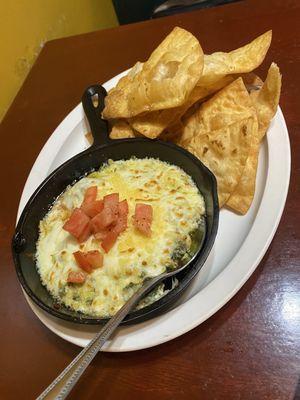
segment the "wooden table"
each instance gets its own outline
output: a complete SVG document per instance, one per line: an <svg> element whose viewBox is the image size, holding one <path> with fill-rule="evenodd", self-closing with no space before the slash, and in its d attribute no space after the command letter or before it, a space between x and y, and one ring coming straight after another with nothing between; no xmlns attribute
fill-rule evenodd
<svg viewBox="0 0 300 400"><path fill-rule="evenodd" d="M268 29L273 28L273 42L261 72L263 77L271 61L278 62L284 77L281 104L289 129L293 159L293 169L288 200L280 225L271 246L257 270L234 298L210 319L192 331L177 339L152 349L124 354L102 354L97 357L70 397L74 399L239 399L293 399L297 390L300 368L300 228L300 192L299 187L300 147L300 3L296 0L292 1L272 0L255 0L235 3L230 5L53 41L46 44L1 125L0 181L2 185L0 216L0 278L1 342L0 399L31 399L39 394L78 352L79 348L59 338L45 328L32 312L25 300L15 274L10 247L19 199L27 176L34 161L45 142L59 123L79 102L84 88L96 82L103 82L131 66L138 60L144 60L175 24L185 28L197 35L207 53L217 50L230 50L243 44Z"/></svg>

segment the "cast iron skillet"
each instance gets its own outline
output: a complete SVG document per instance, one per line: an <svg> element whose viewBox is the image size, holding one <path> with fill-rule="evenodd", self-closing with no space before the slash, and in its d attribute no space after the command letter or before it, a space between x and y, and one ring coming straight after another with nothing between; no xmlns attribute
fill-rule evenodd
<svg viewBox="0 0 300 400"><path fill-rule="evenodd" d="M206 206L206 221L202 244L189 268L177 277L179 282L177 286L159 300L142 309L134 311L128 315L124 322L139 322L151 318L168 309L180 295L204 264L213 245L217 231L219 213L216 182L214 175L196 158L185 150L171 143L143 138L110 140L108 134L107 123L100 118L104 106L105 90L101 85L95 85L88 88L84 93L82 99L82 104L89 122L94 141L92 146L64 163L48 176L35 191L27 203L19 219L12 242L12 250L18 278L27 295L40 307L54 316L73 322L85 324L103 324L106 320L102 318L89 317L58 304L41 283L37 270L34 256L39 232L39 223L43 218L56 198L64 191L67 186L78 180L86 174L98 168L110 159L115 160L128 159L134 156L138 158L153 157L181 167L186 173L192 177L204 197ZM171 283L165 282L166 288L170 287ZM95 105L95 98L99 100Z"/></svg>

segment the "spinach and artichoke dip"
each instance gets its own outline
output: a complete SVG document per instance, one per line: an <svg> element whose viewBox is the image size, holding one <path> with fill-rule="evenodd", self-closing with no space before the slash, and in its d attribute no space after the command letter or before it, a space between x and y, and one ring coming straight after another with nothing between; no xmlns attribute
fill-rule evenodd
<svg viewBox="0 0 300 400"><path fill-rule="evenodd" d="M128 299L141 285L145 279L163 273L168 268L175 268L178 261L178 252L188 255L193 245L192 234L203 221L205 206L203 198L190 176L178 167L152 158L139 159L133 158L129 160L110 161L99 170L84 177L64 191L56 200L48 213L40 223L40 232L36 254L37 266L42 282L57 301L76 311L92 316L100 317L108 317L116 313ZM95 225L83 239L71 234L74 230L74 214L79 214L90 223L106 210L105 204L117 196L120 206L126 204L126 223L111 240L116 222L105 228L110 240L108 248L104 246L103 232L95 233ZM160 285L155 291L151 293L140 303L139 308L154 302L165 294L164 286ZM82 212L82 205L94 190L93 204L100 208L88 217ZM99 261L95 268L87 268L85 262L76 257L90 254ZM140 213L142 218L140 227L137 217ZM102 209L99 215L93 216Z"/></svg>

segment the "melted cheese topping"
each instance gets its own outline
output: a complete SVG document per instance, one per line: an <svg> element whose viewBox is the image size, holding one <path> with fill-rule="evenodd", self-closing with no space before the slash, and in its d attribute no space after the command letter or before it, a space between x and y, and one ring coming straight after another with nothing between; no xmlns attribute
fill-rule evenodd
<svg viewBox="0 0 300 400"><path fill-rule="evenodd" d="M36 260L42 282L53 296L70 308L88 315L106 317L115 314L142 283L146 277L152 277L162 273L169 267L176 267L174 256L178 247L183 247L188 251L191 246L191 233L196 230L205 211L204 199L189 175L179 168L156 159L138 159L134 158L129 160L111 161L97 172L93 172L65 190L55 202L50 211L40 223L40 235L37 245ZM114 192L119 193L120 201L126 199L129 207L128 224L127 230L119 236L113 248L106 255L97 240L92 236L84 243L80 244L67 232L62 227L75 207L80 207L87 187L98 186L98 198ZM79 271L72 252L79 250L84 251L99 250L104 253L103 267L95 270L88 275L84 284L71 284L66 282L69 271ZM146 237L137 231L132 223L136 203L142 203L153 206L152 237ZM151 298L152 303L164 294L161 286Z"/></svg>

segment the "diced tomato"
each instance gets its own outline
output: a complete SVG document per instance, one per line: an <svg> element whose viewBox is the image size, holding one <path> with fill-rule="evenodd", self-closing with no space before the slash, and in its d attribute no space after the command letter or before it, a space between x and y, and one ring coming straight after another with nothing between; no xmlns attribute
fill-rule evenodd
<svg viewBox="0 0 300 400"><path fill-rule="evenodd" d="M111 193L111 194L104 196L104 203L105 207L112 206L113 206L119 203L119 194L117 193Z"/></svg>
<svg viewBox="0 0 300 400"><path fill-rule="evenodd" d="M94 234L94 236L97 240L101 241L105 240L109 233L112 233L118 235L126 230L127 226L127 217L125 216L120 216L115 224L108 227L107 229L103 230L100 231Z"/></svg>
<svg viewBox="0 0 300 400"><path fill-rule="evenodd" d="M82 205L90 204L91 203L95 201L97 197L97 186L92 186L88 188L87 188L85 193L84 198Z"/></svg>
<svg viewBox="0 0 300 400"><path fill-rule="evenodd" d="M147 221L144 219L138 219L140 220L135 219L133 223L136 228L143 234L147 236L151 236L151 224Z"/></svg>
<svg viewBox="0 0 300 400"><path fill-rule="evenodd" d="M85 214L81 209L77 208L75 208L67 222L64 224L63 229L67 231L76 238L79 239L83 233L87 234L87 226L89 225L90 221L89 217L85 215Z"/></svg>
<svg viewBox="0 0 300 400"><path fill-rule="evenodd" d="M89 261L87 259L85 253L84 253L80 251L77 251L73 253L73 254L78 265L81 268L85 271L89 273L92 272L93 268Z"/></svg>
<svg viewBox="0 0 300 400"><path fill-rule="evenodd" d="M112 228L111 230L119 234L127 229L127 216L129 211L128 209L128 205L127 200L123 200L121 203L120 201L118 207L119 211L118 215L119 213L118 219L115 224Z"/></svg>
<svg viewBox="0 0 300 400"><path fill-rule="evenodd" d="M153 210L151 205L149 205L141 203L137 203L135 209L135 218L140 219L145 219L151 223L153 218Z"/></svg>
<svg viewBox="0 0 300 400"><path fill-rule="evenodd" d="M127 228L127 216L119 216L118 219L115 224L113 224L106 229L98 232L94 235L97 240L104 240L107 235L109 232L113 232L119 235L120 233L124 232Z"/></svg>
<svg viewBox="0 0 300 400"><path fill-rule="evenodd" d="M112 231L119 234L123 232L127 229L127 215L120 215L116 223L112 228Z"/></svg>
<svg viewBox="0 0 300 400"><path fill-rule="evenodd" d="M117 239L118 235L116 232L115 232L112 231L108 233L103 241L102 241L101 245L103 249L104 249L107 254L109 251L113 246Z"/></svg>
<svg viewBox="0 0 300 400"><path fill-rule="evenodd" d="M104 197L104 208L101 213L96 216L92 219L92 228L96 239L102 242L103 249L107 252L111 249L117 239L118 235L122 232L126 230L127 226L128 204L126 200L119 202L119 193L114 193Z"/></svg>
<svg viewBox="0 0 300 400"><path fill-rule="evenodd" d="M92 202L84 204L84 202L81 206L82 211L83 210L86 215L92 218L94 217L102 211L104 207L104 203L103 200L97 200Z"/></svg>
<svg viewBox="0 0 300 400"><path fill-rule="evenodd" d="M68 273L67 282L72 283L81 283L85 282L86 276L86 274L84 272L80 271L71 271Z"/></svg>
<svg viewBox="0 0 300 400"><path fill-rule="evenodd" d="M86 253L79 251L73 253L73 254L78 265L81 268L85 271L89 273L94 269L101 268L103 264L103 255L97 250L92 250L94 251L89 251Z"/></svg>
<svg viewBox="0 0 300 400"><path fill-rule="evenodd" d="M105 208L91 220L92 229L94 233L104 230L113 223L117 221L118 216L119 215L114 213L111 209L112 208Z"/></svg>
<svg viewBox="0 0 300 400"><path fill-rule="evenodd" d="M86 259L91 265L93 269L101 268L103 265L103 255L97 250L92 250L94 251L89 251L86 253L85 254Z"/></svg>
<svg viewBox="0 0 300 400"><path fill-rule="evenodd" d="M119 203L118 207L119 211L119 215L121 216L126 215L127 217L128 213L128 205L127 200L124 200L120 202Z"/></svg>
<svg viewBox="0 0 300 400"><path fill-rule="evenodd" d="M153 211L152 206L140 203L136 205L134 218L133 216L133 223L136 228L143 234L147 236L151 236L151 225L153 217Z"/></svg>
<svg viewBox="0 0 300 400"><path fill-rule="evenodd" d="M104 199L104 208L107 209L111 209L112 212L116 215L118 215L119 211L119 194L117 193L114 193L104 196L103 201Z"/></svg>
<svg viewBox="0 0 300 400"><path fill-rule="evenodd" d="M92 232L91 231L91 226L90 221L86 226L86 228L85 228L77 239L79 243L82 243L86 241L90 236Z"/></svg>

